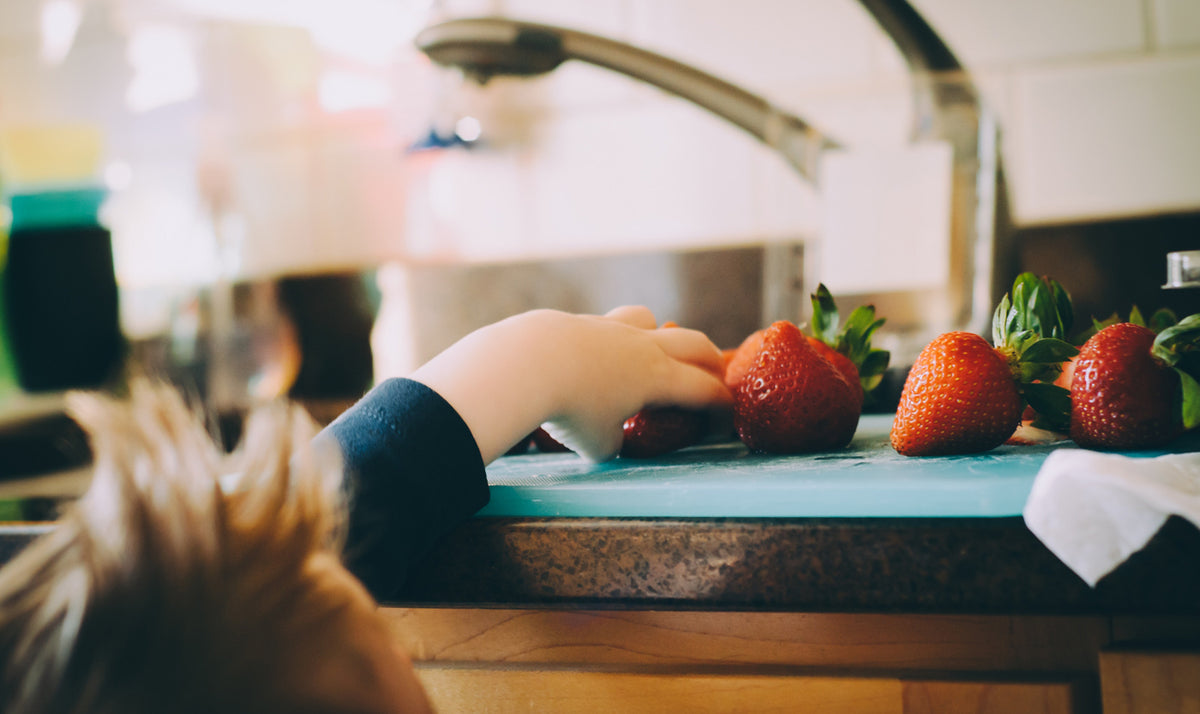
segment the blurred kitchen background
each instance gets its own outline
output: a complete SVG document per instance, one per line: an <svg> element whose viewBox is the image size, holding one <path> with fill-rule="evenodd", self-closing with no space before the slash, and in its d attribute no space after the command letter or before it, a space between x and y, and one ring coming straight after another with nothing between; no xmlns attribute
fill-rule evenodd
<svg viewBox="0 0 1200 714"><path fill-rule="evenodd" d="M802 321L808 292L822 280L846 303L877 302L891 329L880 336L903 366L929 331L951 327L987 330L987 310L1021 269L1050 274L1073 291L1081 322L1138 306L1200 312L1195 290L1162 291L1167 252L1200 248L1200 3L1188 0L913 0L912 5L965 67L932 80L967 87L971 153L966 164L943 140L913 89L925 81L859 0L452 0L5 0L0 6L0 187L7 196L94 195L92 222L110 235L122 346L112 372L83 382L110 383L133 369L168 375L224 411L282 393L307 402L319 418L334 414L381 376L404 373L472 329L533 306L597 312L624 303L648 303L661 318L704 329L724 348L778 316ZM838 139L815 184L764 143L695 105L623 74L575 61L537 79L497 78L482 86L430 61L413 43L423 26L470 16L504 16L582 30L665 55L742 87ZM16 263L21 209L14 202L5 214L13 225L4 314L52 315L22 287L80 256L67 248L37 263ZM9 412L74 385L65 379L34 388L9 366ZM84 331L70 343L82 361L108 359ZM30 348L9 328L9 362ZM950 187L965 181L967 203Z"/></svg>

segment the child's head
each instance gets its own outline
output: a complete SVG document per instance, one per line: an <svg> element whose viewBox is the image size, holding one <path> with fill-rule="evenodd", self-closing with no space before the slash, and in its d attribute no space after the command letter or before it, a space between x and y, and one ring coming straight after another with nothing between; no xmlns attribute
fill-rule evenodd
<svg viewBox="0 0 1200 714"><path fill-rule="evenodd" d="M0 572L0 708L9 714L41 712L117 713L166 712L387 712L428 710L408 658L392 649L385 622L375 611L375 602L339 562L343 516L339 456L311 448L316 426L299 407L276 404L250 416L241 447L232 455L223 453L176 392L137 382L127 403L92 395L72 395L70 411L90 434L95 458L92 488L51 533L30 546Z"/></svg>

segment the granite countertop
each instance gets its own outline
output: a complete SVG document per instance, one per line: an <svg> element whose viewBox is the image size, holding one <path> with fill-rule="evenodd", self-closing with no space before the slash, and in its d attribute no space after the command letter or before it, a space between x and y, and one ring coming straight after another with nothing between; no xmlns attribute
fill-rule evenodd
<svg viewBox="0 0 1200 714"><path fill-rule="evenodd" d="M887 424L866 419L851 449L833 456L764 460L727 445L690 450L656 461L585 466L568 455L505 458L488 468L493 503L443 539L412 573L407 588L388 604L411 605L761 610L771 611L1020 614L1200 615L1200 529L1173 516L1145 548L1091 589L1062 563L1024 526L1019 504L1046 452L1006 446L986 455L922 461L893 456L882 443ZM0 500L0 563L51 527L56 498ZM82 489L79 470L61 477L56 489L65 495ZM895 495L915 489L922 497L907 501Z"/></svg>
<svg viewBox="0 0 1200 714"><path fill-rule="evenodd" d="M1052 554L1016 518L726 519L499 518L479 517L466 522L443 539L413 572L406 590L386 604L403 605L754 610L766 611L1023 614L1200 615L1200 531L1183 519L1172 517L1150 543L1091 589ZM0 562L6 561L33 538L52 529L51 523L12 523L0 525Z"/></svg>
<svg viewBox="0 0 1200 714"><path fill-rule="evenodd" d="M1092 589L1048 551L1019 518L882 518L747 519L475 518L453 532L418 567L395 604L706 609L790 611L1059 614L1200 615L1200 532L1186 520L1172 517L1150 543Z"/></svg>

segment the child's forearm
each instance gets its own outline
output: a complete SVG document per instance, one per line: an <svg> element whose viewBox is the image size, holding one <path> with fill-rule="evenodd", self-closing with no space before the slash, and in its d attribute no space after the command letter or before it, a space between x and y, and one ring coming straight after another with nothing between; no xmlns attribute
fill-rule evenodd
<svg viewBox="0 0 1200 714"><path fill-rule="evenodd" d="M529 354L533 346L531 342L539 328L540 320L526 313L477 330L471 333L413 373L410 378L426 385L443 397L460 415L474 436L484 463L489 463L539 426L554 411L553 396L546 381L548 376L538 365L539 361Z"/></svg>

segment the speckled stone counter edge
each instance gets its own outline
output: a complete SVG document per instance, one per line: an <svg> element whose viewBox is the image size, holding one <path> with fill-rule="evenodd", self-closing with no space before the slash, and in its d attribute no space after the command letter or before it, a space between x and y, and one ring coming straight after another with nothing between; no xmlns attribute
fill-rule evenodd
<svg viewBox="0 0 1200 714"><path fill-rule="evenodd" d="M1183 519L1172 517L1152 541L1092 589L1061 563L1015 518L985 519L521 519L474 518L451 533L417 567L400 597L386 604L491 607L559 607L827 612L1025 614L1200 615L1200 531ZM6 561L51 524L0 525L0 562Z"/></svg>
<svg viewBox="0 0 1200 714"><path fill-rule="evenodd" d="M1091 589L1027 531L1021 518L977 519L691 519L682 521L627 519L476 519L449 535L415 571L399 604L519 605L800 611L1069 614L1200 614L1200 532L1184 519L1172 518L1148 546Z"/></svg>

